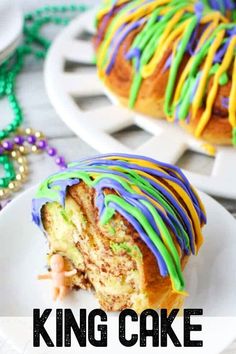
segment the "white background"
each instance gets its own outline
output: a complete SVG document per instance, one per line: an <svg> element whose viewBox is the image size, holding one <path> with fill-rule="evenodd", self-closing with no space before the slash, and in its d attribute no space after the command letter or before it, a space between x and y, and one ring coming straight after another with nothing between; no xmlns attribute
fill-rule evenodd
<svg viewBox="0 0 236 354"><path fill-rule="evenodd" d="M79 139L59 120L49 102L45 92L42 74L42 63L36 63L32 60L27 60L27 67L17 82L17 86L20 100L22 103L26 119L25 126L32 126L39 129L43 126L52 144L60 149L61 153L65 155L68 160L74 160L77 158L94 153L94 150ZM29 181L26 186L27 187L36 183L53 171L55 168L52 162L47 158L42 155L36 155L31 158L31 170L33 173ZM12 0L20 6L25 13L35 8L50 4L55 5L70 4L74 1L59 0ZM0 354L16 354L5 340L0 338ZM1 116L10 115L7 106L1 105ZM97 4L99 1L91 0L84 0L80 3L93 4ZM226 353L236 353L236 348ZM32 81L34 83L33 87L29 85ZM0 128L2 123L0 121Z"/></svg>

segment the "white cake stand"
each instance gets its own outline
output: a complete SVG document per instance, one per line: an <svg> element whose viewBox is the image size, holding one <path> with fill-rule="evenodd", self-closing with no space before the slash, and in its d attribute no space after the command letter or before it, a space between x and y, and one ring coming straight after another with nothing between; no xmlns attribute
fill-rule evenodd
<svg viewBox="0 0 236 354"><path fill-rule="evenodd" d="M47 92L52 103L62 120L80 137L98 151L104 153L117 152L142 154L156 159L175 164L187 150L207 154L203 147L203 142L195 139L186 133L179 127L172 124L135 113L116 104L108 93L109 102L101 106L101 96L107 94L97 76L94 64L94 53L91 41L87 33L94 33L93 22L95 10L91 10L73 21L56 39L49 50L45 65L45 80ZM187 170L185 172L191 182L201 189L213 195L236 199L236 150L232 147L218 147L216 153L213 166L210 176L203 174L200 167L198 172L194 173ZM117 139L114 134L135 124L151 135L147 142L142 143L135 149L131 149ZM85 111L82 103L84 99L89 101L89 106ZM67 71L68 63L73 63L74 70Z"/></svg>

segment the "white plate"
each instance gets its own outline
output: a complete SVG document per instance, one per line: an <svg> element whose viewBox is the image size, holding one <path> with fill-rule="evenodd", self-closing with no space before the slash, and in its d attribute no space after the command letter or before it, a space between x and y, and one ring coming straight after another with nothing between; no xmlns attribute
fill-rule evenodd
<svg viewBox="0 0 236 354"><path fill-rule="evenodd" d="M47 250L47 246L45 238L35 225L31 221L31 201L35 192L35 187L25 192L9 204L0 214L1 245L0 260L1 281L0 306L0 316L32 316L32 308L70 308L76 312L79 307L91 309L99 306L92 293L82 291L74 292L62 303L52 303L49 281L36 281L36 275L45 271L45 257ZM236 224L235 220L223 207L210 197L203 193L200 193L207 210L208 223L204 230L205 242L197 257L192 257L185 272L187 290L190 294L185 303L185 308L203 308L205 316L232 316L236 319ZM217 348L225 349L236 336L235 326L228 326L227 331L218 338ZM19 346L19 334L13 335L14 331L9 331L9 326L5 326L0 320L0 330L14 345Z"/></svg>
<svg viewBox="0 0 236 354"><path fill-rule="evenodd" d="M7 0L1 0L0 3L0 63L6 59L14 50L20 42L22 32L23 22L23 15L14 2Z"/></svg>
<svg viewBox="0 0 236 354"><path fill-rule="evenodd" d="M107 93L97 76L95 67L91 65L94 55L91 41L83 34L94 31L92 25L96 9L82 15L76 19L60 33L50 48L45 64L45 82L47 91L52 104L60 117L74 132L99 152L105 153L117 151L129 153L133 152L155 158L167 162L176 164L183 154L188 150L207 155L203 147L203 142L195 139L180 128L163 120L154 119L143 115L138 114L116 105L113 99L109 102L101 100L101 96ZM205 158L202 159L202 163L198 164L196 172L186 171L188 177L194 185L210 194L236 199L236 190L235 186L236 174L236 149L232 147L218 147L210 175L204 175ZM135 124L149 135L148 140L138 139L134 144L139 147L133 149L120 141L114 134ZM73 62L74 70L66 71L67 64ZM85 110L83 102L90 102ZM81 64L90 65L89 67L79 66ZM134 137L130 136L130 141Z"/></svg>

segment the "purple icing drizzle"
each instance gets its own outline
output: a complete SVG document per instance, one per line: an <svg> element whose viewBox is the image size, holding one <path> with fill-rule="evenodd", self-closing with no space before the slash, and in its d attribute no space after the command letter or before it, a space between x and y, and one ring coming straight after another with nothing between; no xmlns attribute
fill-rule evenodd
<svg viewBox="0 0 236 354"><path fill-rule="evenodd" d="M41 212L42 206L49 202L56 201L64 207L67 187L77 184L82 180L91 182L96 190L95 199L95 204L98 209L99 218L102 218L103 214L108 206L105 201L104 189L108 188L115 191L129 206L139 210L150 225L156 236L163 242L159 222L161 220L169 231L175 238L181 249L183 254L195 253L195 232L193 224L185 207L175 199L165 184L161 185L158 180L165 182L171 181L177 184L189 196L198 215L200 224L205 223L205 215L193 190L186 178L178 167L148 158L135 155L119 154L118 156L110 154L96 156L91 159L84 159L77 163L70 164L65 171L49 177L47 181L40 187L38 197L33 200L32 205L32 211L33 221L43 229L41 218ZM111 209L125 217L139 234L142 239L153 253L157 261L162 276L168 275L167 266L158 249L144 230L138 219L127 210L111 200L108 204ZM145 161L153 163L163 170L163 172L145 165ZM134 161L129 161L130 158L143 162L139 165ZM141 193L132 188L133 185L137 185ZM149 210L148 205L155 209L156 217L151 208ZM146 177L139 173L139 171L146 172ZM150 176L154 176L157 180L152 180ZM93 175L98 176L93 180Z"/></svg>
<svg viewBox="0 0 236 354"><path fill-rule="evenodd" d="M228 109L229 103L229 98L227 97L222 97L221 102L222 106L226 109Z"/></svg>
<svg viewBox="0 0 236 354"><path fill-rule="evenodd" d="M126 27L125 28L125 29L121 34L119 38L117 40L116 36L114 37L115 47L113 50L109 64L106 69L106 74L109 75L115 63L115 62L117 55L117 54L122 43L128 35L131 32L140 26L146 21L142 19L138 21L133 23L132 23Z"/></svg>

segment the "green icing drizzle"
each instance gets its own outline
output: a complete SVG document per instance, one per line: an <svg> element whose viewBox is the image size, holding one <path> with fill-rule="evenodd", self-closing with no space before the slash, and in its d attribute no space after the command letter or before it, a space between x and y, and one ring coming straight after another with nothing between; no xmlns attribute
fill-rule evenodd
<svg viewBox="0 0 236 354"><path fill-rule="evenodd" d="M70 221L66 212L63 208L61 211L60 209L60 213L64 220L68 223L70 223Z"/></svg>
<svg viewBox="0 0 236 354"><path fill-rule="evenodd" d="M209 38L208 37L200 48L193 53L191 69L187 76L184 84L181 89L180 96L177 102L173 102L174 91L177 83L180 66L183 61L184 56L188 51L188 45L192 35L201 19L202 16L212 13L212 8L208 0L202 0L203 10L201 15L187 10L173 27L174 30L187 21L189 22L182 35L175 55L172 51L172 60L165 94L164 107L165 114L173 119L185 120L189 115L195 91L201 78L201 67L217 34L222 30L226 30L225 38L222 41L222 46L230 38L226 31L235 28L235 22L224 23L221 21L217 28L213 30ZM147 15L140 15L139 19L146 19L141 29L132 42L130 50L138 49L140 54L139 63L136 56L132 59L133 75L133 80L130 87L129 104L129 108L134 108L143 79L142 74L142 69L150 62L158 47L162 35L172 17L179 11L190 5L196 6L196 1L188 1L170 0L168 3L157 5L155 9ZM146 3L140 0L126 4L111 21L101 46L102 49L109 40L112 32L120 19L128 13L132 11L136 11L141 5L145 9ZM229 81L229 74L226 72L219 77L219 84L224 87ZM213 64L209 72L209 77L216 74L220 66L219 64ZM226 8L223 0L218 0L217 3L220 8L222 13L226 15ZM105 69L110 57L108 49L102 64L102 68ZM123 21L123 25L129 25L130 21L137 21L138 19ZM234 22L236 19L236 12L234 9L231 13ZM202 90L201 95L206 95L206 88ZM167 8L164 14L161 12ZM209 20L209 24L213 20Z"/></svg>
<svg viewBox="0 0 236 354"><path fill-rule="evenodd" d="M116 233L115 229L112 225L108 224L108 231L110 235L114 236Z"/></svg>
<svg viewBox="0 0 236 354"><path fill-rule="evenodd" d="M164 110L167 115L170 116L172 115L172 111L170 107L171 101L171 99L173 95L173 91L175 86L176 78L178 73L179 67L181 63L188 43L197 23L197 17L194 16L189 25L185 31L176 55L171 66L169 77L169 78L166 91L165 98Z"/></svg>
<svg viewBox="0 0 236 354"><path fill-rule="evenodd" d="M162 208L173 216L173 224L175 228L176 237L182 239L187 248L190 250L190 242L188 234L182 224L179 214L179 210L189 218L187 210L183 207L181 203L178 203L178 212L165 198L145 177L139 174L137 170L120 165L116 166L115 170L123 174L121 176L109 173L109 168L104 165L96 166L96 170L101 172L94 174L93 171L86 171L86 165L74 163L76 164L70 164L70 169L49 177L39 188L36 194L36 198L44 200L61 202L60 197L60 186L52 183L59 181L61 182L76 179L83 181L88 187L95 188L104 179L109 179L110 182L118 182L121 187L128 193L132 195L141 195L137 188L146 196L148 195L150 199L140 199L140 201L153 217L159 231L159 235L151 225L147 217L137 208L136 208L121 196L112 194L104 195L104 209L101 215L100 220L101 225L106 225L112 236L116 233L110 222L116 210L110 206L111 202L120 207L138 221L145 232L159 251L164 260L173 285L174 289L178 291L183 291L185 285L181 268L180 256L179 252L181 252L174 242L173 237L169 229L158 212L158 208ZM62 209L61 214L67 221L68 217ZM169 176L169 171L163 170L163 173ZM160 206L153 204L155 198Z"/></svg>
<svg viewBox="0 0 236 354"><path fill-rule="evenodd" d="M115 253L119 253L120 251L124 251L126 252L135 258L143 259L142 258L142 254L138 246L136 245L132 245L126 242L117 243L112 241L110 242L110 246L113 252Z"/></svg>
<svg viewBox="0 0 236 354"><path fill-rule="evenodd" d="M195 55L193 59L192 65L188 78L185 83L184 88L182 91L180 101L176 104L182 106L182 102L184 102L185 93L191 91L191 86L192 86L195 79L199 73L199 68L204 58L208 53L208 51L217 33L223 29L229 29L233 27L232 24L222 24L215 29L212 34L209 38L203 45L201 49ZM181 107L180 112L181 112L180 119L185 119L187 116L189 112L190 100L188 105L183 106L185 107ZM218 71L219 65L215 64L209 73L211 75Z"/></svg>
<svg viewBox="0 0 236 354"><path fill-rule="evenodd" d="M140 63L140 68L139 72L135 73L132 85L131 85L129 105L131 109L134 107L141 84L143 79L141 73L142 67L148 63L154 54L157 46L159 42L160 37L164 30L168 22L173 16L177 11L183 9L189 2L183 2L171 10L165 15L156 23L156 19L159 14L164 7L164 6L158 8L152 15L143 30L137 36L132 46L132 48L138 47L142 52ZM179 26L185 19L189 18L189 14L184 14L182 18L178 24Z"/></svg>
<svg viewBox="0 0 236 354"><path fill-rule="evenodd" d="M235 147L236 145L236 128L234 128L232 134L232 143Z"/></svg>
<svg viewBox="0 0 236 354"><path fill-rule="evenodd" d="M228 75L229 74L226 73L222 74L219 80L220 85L224 86L225 85L228 83L229 79ZM213 65L209 73L210 76L216 74L220 66L217 62L214 66Z"/></svg>
<svg viewBox="0 0 236 354"><path fill-rule="evenodd" d="M122 179L117 176L112 175L107 173L107 170L105 170L103 175L101 169L101 175L94 180L94 181L90 178L88 173L80 171L62 172L57 175L52 176L45 182L41 185L36 194L36 198L44 198L46 195L48 199L55 201L60 202L59 196L57 192L58 190L58 186L54 186L48 189L48 185L58 180L66 180L72 178L77 178L82 180L90 187L95 187L97 183L105 177L118 181L128 192L133 193L135 192L129 187L128 183L123 181ZM159 200L160 204L164 206L172 215L176 217L176 213L172 206L168 203L160 193L147 181L135 172L128 169L123 168L119 168L119 170L127 174L127 181L131 180L131 183L135 184L141 189L150 194L155 198ZM190 247L189 242L189 238L186 231L182 228L180 229L178 225L175 225L177 233L180 238L184 239L187 244L188 248ZM109 220L113 217L114 213L113 209L108 209L107 214ZM180 205L178 206L184 211L183 207Z"/></svg>
<svg viewBox="0 0 236 354"><path fill-rule="evenodd" d="M220 85L223 86L227 84L229 80L229 78L227 74L228 73L223 73L225 74L222 74L219 80Z"/></svg>
<svg viewBox="0 0 236 354"><path fill-rule="evenodd" d="M120 206L125 210L136 218L142 226L160 252L162 256L166 261L167 268L171 278L177 290L180 291L185 287L184 281L180 264L180 261L177 261L175 257L174 260L172 256L176 251L171 243L169 243L170 250L171 254L169 252L166 246L162 242L153 229L150 225L148 221L144 216L141 211L135 208L128 203L120 197L115 195L107 195L105 198L105 202L106 208L104 212L100 221L102 225L104 225L109 222L110 218L110 208L114 214L114 209L109 207L109 202L112 202ZM169 235L164 235L168 238Z"/></svg>

